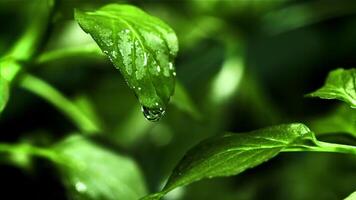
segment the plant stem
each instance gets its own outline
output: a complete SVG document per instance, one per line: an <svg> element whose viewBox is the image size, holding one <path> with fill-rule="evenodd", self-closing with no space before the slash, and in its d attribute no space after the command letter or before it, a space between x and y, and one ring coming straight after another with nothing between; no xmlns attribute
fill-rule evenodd
<svg viewBox="0 0 356 200"><path fill-rule="evenodd" d="M282 150L282 152L323 152L338 153L351 154L356 155L356 148L355 146L347 145L332 143L317 141L315 141L316 146L306 146L288 147Z"/></svg>
<svg viewBox="0 0 356 200"><path fill-rule="evenodd" d="M47 28L46 24L48 23L51 12L54 5L54 0L47 0L45 1L41 1L35 2L36 4L34 8L36 11L32 17L26 30L19 40L18 40L10 51L10 56L18 60L29 60L33 55L37 49L45 31Z"/></svg>
<svg viewBox="0 0 356 200"><path fill-rule="evenodd" d="M19 83L21 87L36 94L46 100L52 104L56 107L72 120L80 130L86 133L96 133L100 131L99 126L88 117L78 106L73 103L52 86L44 81L34 76L27 74L20 78Z"/></svg>
<svg viewBox="0 0 356 200"><path fill-rule="evenodd" d="M55 60L71 57L80 56L94 56L103 57L104 54L101 51L99 47L95 44L87 44L87 45L75 47L66 48L55 50L45 52L39 55L35 62L38 64L41 64Z"/></svg>
<svg viewBox="0 0 356 200"><path fill-rule="evenodd" d="M33 145L22 143L24 144L8 144L0 143L0 152L3 153L18 154L22 154L36 156L48 159L52 161L57 163L61 163L63 162L61 157L53 151L49 149L39 147L31 146Z"/></svg>

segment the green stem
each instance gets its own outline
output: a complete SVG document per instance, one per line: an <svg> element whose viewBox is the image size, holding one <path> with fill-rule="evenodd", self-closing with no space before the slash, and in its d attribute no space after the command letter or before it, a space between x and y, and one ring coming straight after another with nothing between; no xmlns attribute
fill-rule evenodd
<svg viewBox="0 0 356 200"><path fill-rule="evenodd" d="M302 151L315 152L323 152L336 153L351 154L356 155L356 148L355 146L339 144L324 142L319 141L315 141L316 146L306 146L288 147L282 150L282 152L298 152Z"/></svg>
<svg viewBox="0 0 356 200"><path fill-rule="evenodd" d="M57 90L49 84L42 80L36 77L31 75L26 74L20 78L19 83L21 87L36 94L46 100L52 104L56 107L72 120L80 130L86 133L96 133L100 131L99 126L94 123L82 110L63 95Z"/></svg>
<svg viewBox="0 0 356 200"><path fill-rule="evenodd" d="M48 0L46 1L38 1L34 7L35 12L31 12L35 16L31 16L31 20L29 20L29 24L26 30L19 40L15 44L9 53L11 57L17 60L29 60L33 55L37 49L38 46L44 33L47 28L47 24L54 4L54 0Z"/></svg>
<svg viewBox="0 0 356 200"><path fill-rule="evenodd" d="M54 5L54 0L48 0L44 1L38 1L33 4L33 10L36 12L30 12L34 14L29 21L28 25L25 31L17 41L12 47L0 60L0 75L10 83L14 79L21 69L22 67L18 61L29 61L33 56L38 49L38 47L48 26L49 18L52 12Z"/></svg>
<svg viewBox="0 0 356 200"><path fill-rule="evenodd" d="M22 154L36 156L48 159L52 161L57 163L61 163L63 162L61 157L53 151L49 149L42 148L33 146L29 144L6 144L2 143L1 145L0 143L0 152L3 153L7 153L16 155L17 154Z"/></svg>
<svg viewBox="0 0 356 200"><path fill-rule="evenodd" d="M99 47L95 44L86 44L88 45L75 47L66 48L55 50L45 52L39 55L35 62L38 64L41 64L53 61L54 60L64 59L64 58L80 56L92 56L103 57L104 54L101 51Z"/></svg>

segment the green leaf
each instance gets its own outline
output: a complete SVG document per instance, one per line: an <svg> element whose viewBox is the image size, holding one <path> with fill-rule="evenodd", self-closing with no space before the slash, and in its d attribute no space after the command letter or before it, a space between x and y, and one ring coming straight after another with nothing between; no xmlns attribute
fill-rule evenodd
<svg viewBox="0 0 356 200"><path fill-rule="evenodd" d="M1 75L0 73L0 113L2 112L6 105L8 101L9 97L9 88L8 81L4 79Z"/></svg>
<svg viewBox="0 0 356 200"><path fill-rule="evenodd" d="M63 176L62 177L72 199L81 200L115 200L119 199L132 200L136 200L146 194L145 184L140 171L134 161L127 157L121 156L117 154L98 146L82 137L75 135L56 145L54 149L65 162L66 163L60 163L58 166Z"/></svg>
<svg viewBox="0 0 356 200"><path fill-rule="evenodd" d="M344 199L347 200L356 200L356 191L354 192Z"/></svg>
<svg viewBox="0 0 356 200"><path fill-rule="evenodd" d="M345 104L337 108L324 116L319 117L314 119L310 121L309 126L316 134L338 133L347 133L355 137L356 137L356 112L348 106Z"/></svg>
<svg viewBox="0 0 356 200"><path fill-rule="evenodd" d="M174 90L176 72L173 63L178 51L178 43L176 35L172 29L158 18L149 15L140 9L129 5L109 4L93 12L85 12L78 10L75 11L75 18L83 30L91 35L101 49L110 59L116 68L120 70L128 85L134 92L142 106L145 117L149 120L155 121L160 119L164 113L170 98L173 94Z"/></svg>
<svg viewBox="0 0 356 200"><path fill-rule="evenodd" d="M337 99L345 102L351 106L351 107L356 108L356 69L347 69L349 70L341 69L336 69L329 73L329 74L325 83L323 87L312 93L307 95L307 96L312 97L318 97L324 99Z"/></svg>
<svg viewBox="0 0 356 200"><path fill-rule="evenodd" d="M167 193L175 188L186 185L205 178L209 178L225 176L230 176L238 174L248 169L256 166L270 159L287 147L291 148L300 146L304 146L306 140L313 140L314 137L309 128L302 124L295 123L293 124L288 124L275 126L254 131L248 133L236 134L229 134L208 139L202 142L186 153L184 157L174 169L165 186L161 192L146 197L143 199L159 199Z"/></svg>

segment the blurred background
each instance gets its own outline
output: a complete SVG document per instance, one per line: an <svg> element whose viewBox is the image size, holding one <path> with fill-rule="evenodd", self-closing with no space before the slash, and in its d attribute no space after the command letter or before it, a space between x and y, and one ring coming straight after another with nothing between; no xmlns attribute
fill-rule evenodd
<svg viewBox="0 0 356 200"><path fill-rule="evenodd" d="M92 39L82 31L73 19L73 9L94 10L105 4L115 2L135 5L169 24L177 32L180 48L176 63L178 89L174 95L163 119L155 123L147 121L142 115L139 104L120 74L106 58L92 54L80 54L63 58L29 63L26 70L51 84L85 111L101 128L100 133L83 135L113 152L131 157L136 161L144 176L149 192L158 191L175 165L189 148L208 137L229 132L239 133L281 123L300 122L307 124L322 140L356 145L356 139L347 133L355 116L339 102L305 98L304 95L322 86L329 71L338 68L352 68L356 66L356 1L315 0L311 1L281 0L185 0L163 1L151 0L141 1L57 0L49 26L34 60L39 59L44 52L69 48L92 43ZM221 199L226 200L283 199L295 200L318 199L342 199L356 190L356 160L354 156L324 153L283 153L270 161L237 176L200 181L172 192L164 199L171 200ZM11 88L11 97L5 110L0 116L0 142L5 143L24 142L44 146L53 144L78 131L77 127L53 106L37 96L17 86L15 81ZM28 164L3 158L0 161L1 196L10 195L11 199L69 199L59 175L49 162L37 158ZM0 5L0 55L4 55L21 35L34 12L33 1L17 0L1 0Z"/></svg>

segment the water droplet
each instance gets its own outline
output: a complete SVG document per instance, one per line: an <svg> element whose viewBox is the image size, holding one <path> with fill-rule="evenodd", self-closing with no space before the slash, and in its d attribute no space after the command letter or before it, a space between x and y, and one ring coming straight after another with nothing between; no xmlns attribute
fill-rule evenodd
<svg viewBox="0 0 356 200"><path fill-rule="evenodd" d="M78 181L75 185L75 189L79 192L85 192L87 190L87 186L82 182Z"/></svg>
<svg viewBox="0 0 356 200"><path fill-rule="evenodd" d="M117 52L116 51L112 51L112 56L115 60L117 57Z"/></svg>
<svg viewBox="0 0 356 200"><path fill-rule="evenodd" d="M114 43L110 40L106 41L103 41L107 44L106 45L110 47L111 45L112 47Z"/></svg>
<svg viewBox="0 0 356 200"><path fill-rule="evenodd" d="M140 87L138 87L138 89L140 92L142 88Z"/></svg>
<svg viewBox="0 0 356 200"><path fill-rule="evenodd" d="M144 106L143 105L141 109L146 119L150 121L156 121L160 120L163 116L165 112L166 111L162 108L149 108Z"/></svg>
<svg viewBox="0 0 356 200"><path fill-rule="evenodd" d="M172 76L176 76L176 72L171 73L174 75Z"/></svg>
<svg viewBox="0 0 356 200"><path fill-rule="evenodd" d="M143 66L147 66L148 58L147 59L147 54L146 53L142 54L144 55L144 61Z"/></svg>
<svg viewBox="0 0 356 200"><path fill-rule="evenodd" d="M170 70L174 70L173 63L171 62L169 62L169 68Z"/></svg>
<svg viewBox="0 0 356 200"><path fill-rule="evenodd" d="M160 66L158 64L157 69L157 71L160 72L161 70Z"/></svg>

